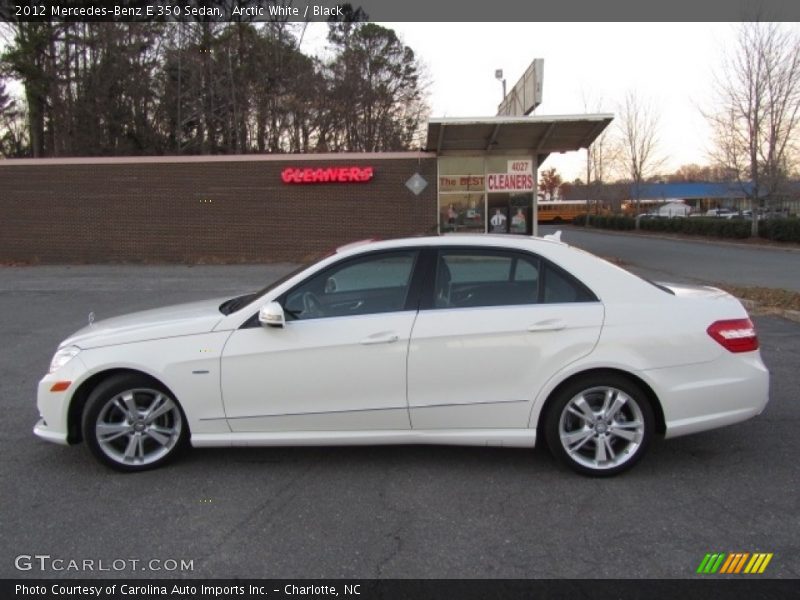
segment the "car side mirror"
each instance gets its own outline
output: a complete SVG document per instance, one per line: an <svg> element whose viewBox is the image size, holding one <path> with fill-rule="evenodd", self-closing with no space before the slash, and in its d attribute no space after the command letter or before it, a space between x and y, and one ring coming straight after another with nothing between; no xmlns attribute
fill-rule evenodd
<svg viewBox="0 0 800 600"><path fill-rule="evenodd" d="M274 301L267 304L260 309L258 318L262 326L277 327L284 327L285 323L285 316L284 311L280 303Z"/></svg>

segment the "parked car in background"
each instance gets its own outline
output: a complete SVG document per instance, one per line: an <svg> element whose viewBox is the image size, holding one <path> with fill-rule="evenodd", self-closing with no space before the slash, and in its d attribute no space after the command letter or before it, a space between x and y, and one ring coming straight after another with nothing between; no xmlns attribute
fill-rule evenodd
<svg viewBox="0 0 800 600"><path fill-rule="evenodd" d="M759 210L759 219L784 219L790 217L790 213L788 208L778 208L774 209L769 209Z"/></svg>
<svg viewBox="0 0 800 600"><path fill-rule="evenodd" d="M40 419L33 430L40 438L65 445L85 441L96 459L120 471L141 471L169 462L186 446L244 446L410 444L454 444L531 448L544 440L555 456L577 472L598 477L623 472L641 459L655 436L676 437L740 422L759 414L768 402L769 374L761 359L755 329L739 300L713 287L651 283L597 257L556 240L500 235L454 235L352 244L254 293L146 311L95 322L61 342L37 391Z"/></svg>
<svg viewBox="0 0 800 600"><path fill-rule="evenodd" d="M683 202L671 201L660 205L636 216L637 219L641 219L680 218L689 216L691 212L691 207Z"/></svg>
<svg viewBox="0 0 800 600"><path fill-rule="evenodd" d="M687 217L691 211L691 207L683 202L675 201L671 201L659 206L657 210L657 214L662 217L673 218L680 218Z"/></svg>
<svg viewBox="0 0 800 600"><path fill-rule="evenodd" d="M705 212L704 216L711 217L731 218L739 213L731 209L725 208L712 208Z"/></svg>

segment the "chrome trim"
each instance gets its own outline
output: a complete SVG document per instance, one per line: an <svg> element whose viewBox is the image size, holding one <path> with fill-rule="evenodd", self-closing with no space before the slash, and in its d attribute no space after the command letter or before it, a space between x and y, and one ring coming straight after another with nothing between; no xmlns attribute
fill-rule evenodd
<svg viewBox="0 0 800 600"><path fill-rule="evenodd" d="M391 410L407 410L408 406L404 406L400 407L386 407L366 408L346 409L340 410L320 411L293 413L286 413L268 414L227 417L228 420L241 419L264 418L276 417L309 416L317 415L357 412L365 412Z"/></svg>
<svg viewBox="0 0 800 600"><path fill-rule="evenodd" d="M409 409L430 408L434 408L456 406L469 406L476 405L499 404L524 403L530 402L530 400L524 399L516 399L512 400L481 401L477 402L462 402L448 403L424 405L410 405Z"/></svg>
<svg viewBox="0 0 800 600"><path fill-rule="evenodd" d="M366 412L392 410L403 410L423 408L434 408L454 406L467 406L493 404L527 403L530 400L502 400L500 401L466 402L462 403L449 403L429 405L417 405L393 407L358 408L326 411L316 411L293 413L274 413L254 415L232 416L224 417L229 420L280 417L309 416L331 414L335 414L357 412ZM212 418L200 418L201 421L222 419L223 417L214 417Z"/></svg>

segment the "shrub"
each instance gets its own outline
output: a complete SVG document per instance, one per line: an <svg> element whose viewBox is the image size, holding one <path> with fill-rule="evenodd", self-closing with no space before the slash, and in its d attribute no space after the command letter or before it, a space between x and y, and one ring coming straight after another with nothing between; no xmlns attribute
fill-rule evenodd
<svg viewBox="0 0 800 600"><path fill-rule="evenodd" d="M640 230L647 231L675 233L732 239L745 239L751 236L751 221L740 219L728 219L716 217L693 217L691 218L653 218L640 220ZM759 221L759 237L780 242L789 242L800 243L800 217L785 218ZM623 215L588 215L589 226L603 229L630 230L635 229L635 218ZM575 218L574 224L583 226L588 218L585 214Z"/></svg>
<svg viewBox="0 0 800 600"><path fill-rule="evenodd" d="M620 215L588 215L588 221L590 226L604 229L625 230L630 230L635 228L635 220L631 217Z"/></svg>
<svg viewBox="0 0 800 600"><path fill-rule="evenodd" d="M642 230L671 232L692 235L700 235L727 238L747 238L750 234L750 221L732 220L712 217L708 218L692 218L650 219L642 220L640 226Z"/></svg>
<svg viewBox="0 0 800 600"><path fill-rule="evenodd" d="M759 222L759 237L780 242L791 242L800 243L800 218L794 218L772 219Z"/></svg>

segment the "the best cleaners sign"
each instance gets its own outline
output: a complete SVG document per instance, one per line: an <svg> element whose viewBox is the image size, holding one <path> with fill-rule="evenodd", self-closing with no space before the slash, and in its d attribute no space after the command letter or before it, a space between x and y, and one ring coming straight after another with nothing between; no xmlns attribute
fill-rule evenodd
<svg viewBox="0 0 800 600"><path fill-rule="evenodd" d="M532 164L532 160L512 160L507 163L507 172L503 173L491 173L487 175L486 185L488 192L529 191L534 191L534 184Z"/></svg>

